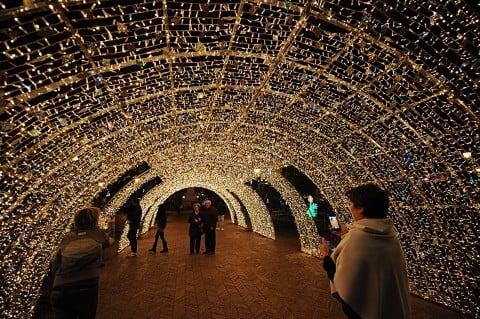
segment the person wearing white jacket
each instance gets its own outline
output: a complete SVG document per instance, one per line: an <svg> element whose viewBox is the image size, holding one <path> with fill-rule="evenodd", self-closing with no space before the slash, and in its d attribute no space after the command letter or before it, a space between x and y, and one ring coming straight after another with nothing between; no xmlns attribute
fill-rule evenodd
<svg viewBox="0 0 480 319"><path fill-rule="evenodd" d="M349 209L354 219L353 227L349 230L341 223L341 231L331 233L343 237L337 247L330 251L323 238L320 248L321 252L324 257L323 266L327 273L330 280L332 295L341 302L344 313L350 318L379 319L383 318L394 319L406 319L411 318L408 282L405 257L391 220L387 217L389 201L387 193L373 184L366 184L352 189L347 192L349 203Z"/></svg>

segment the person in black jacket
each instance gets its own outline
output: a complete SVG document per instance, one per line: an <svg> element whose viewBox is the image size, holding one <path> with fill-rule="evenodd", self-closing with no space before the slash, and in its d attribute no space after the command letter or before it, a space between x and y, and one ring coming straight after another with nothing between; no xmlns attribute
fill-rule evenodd
<svg viewBox="0 0 480 319"><path fill-rule="evenodd" d="M109 246L109 241L106 233L98 229L98 220L101 210L97 207L85 207L76 212L74 218L74 229L63 238L59 246L58 253L51 269L55 272L53 287L51 294L51 301L55 318L59 319L68 318L95 318L98 300L99 269L103 263L103 248Z"/></svg>
<svg viewBox="0 0 480 319"><path fill-rule="evenodd" d="M216 240L216 226L218 219L218 213L216 208L212 206L212 202L209 200L205 200L205 208L203 213L204 219L205 246L206 250L204 254L212 255L215 254Z"/></svg>
<svg viewBox="0 0 480 319"><path fill-rule="evenodd" d="M200 203L193 203L193 211L188 220L190 224L189 230L190 242L190 255L193 255L194 251L198 254L200 249L201 237L203 229L203 214L200 210Z"/></svg>
<svg viewBox="0 0 480 319"><path fill-rule="evenodd" d="M165 206L166 205L163 204L159 205L156 217L156 223L158 226L158 228L155 236L155 240L152 247L149 251L155 254L159 236L161 238L162 242L163 249L159 253L164 253L168 252L168 248L167 243L164 236L164 232L166 225L167 219Z"/></svg>
<svg viewBox="0 0 480 319"><path fill-rule="evenodd" d="M137 252L137 233L140 226L142 213L139 199L135 199L132 204L128 209L127 214L127 222L129 225L129 229L127 235L127 237L130 243L131 249L131 253L127 257L135 257Z"/></svg>

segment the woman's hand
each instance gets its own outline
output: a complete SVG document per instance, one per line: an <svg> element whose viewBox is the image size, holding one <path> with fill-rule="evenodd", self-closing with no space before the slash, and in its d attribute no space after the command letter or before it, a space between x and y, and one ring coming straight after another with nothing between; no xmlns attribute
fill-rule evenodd
<svg viewBox="0 0 480 319"><path fill-rule="evenodd" d="M330 255L330 251L327 245L327 243L326 239L322 237L322 242L320 246L320 251L323 257L329 256Z"/></svg>
<svg viewBox="0 0 480 319"><path fill-rule="evenodd" d="M348 233L348 229L347 228L343 223L339 222L340 228L340 230L338 231L333 231L332 229L331 233L339 237L341 237L347 233Z"/></svg>

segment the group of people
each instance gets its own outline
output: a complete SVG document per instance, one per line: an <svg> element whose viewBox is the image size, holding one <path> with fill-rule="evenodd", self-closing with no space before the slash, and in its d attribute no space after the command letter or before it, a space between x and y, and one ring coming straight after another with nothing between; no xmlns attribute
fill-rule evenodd
<svg viewBox="0 0 480 319"><path fill-rule="evenodd" d="M190 225L189 227L190 247L190 255L194 255L194 252L198 254L200 250L200 246L202 233L205 233L205 250L204 254L213 255L215 254L216 242L216 228L219 215L217 209L212 206L211 200L205 200L205 207L202 211L200 203L193 203L193 211L190 215L188 221Z"/></svg>
<svg viewBox="0 0 480 319"><path fill-rule="evenodd" d="M384 190L373 184L367 184L353 188L347 192L348 206L354 220L349 230L344 224L340 224L340 231L331 231L335 235L341 237L339 244L331 250L324 238L319 248L323 256L323 266L329 279L332 296L340 302L343 310L348 318L364 318L368 319L393 318L403 319L411 317L407 274L405 258L391 220L387 217L389 202L388 195ZM98 296L99 267L102 263L102 248L109 245L107 234L97 228L100 209L93 207L86 207L75 213L74 219L75 227L60 243L55 265L55 276L51 300L56 318L95 318ZM211 255L215 254L216 239L215 232L219 214L208 199L202 211L200 202L193 204L193 210L189 217L190 254L199 253L202 234L205 234L205 253ZM163 242L162 252L168 252L168 247L164 235L166 224L165 206L160 205L157 216L158 229L151 252L155 252L159 237ZM130 224L128 239L135 239L131 242L132 254L136 254L136 236L140 222L138 200L128 217Z"/></svg>
<svg viewBox="0 0 480 319"><path fill-rule="evenodd" d="M190 250L191 256L195 252L198 254L200 250L201 238L204 233L205 237L205 254L211 255L215 254L216 242L216 229L224 230L224 215L218 213L217 209L212 204L211 200L204 201L205 206L202 210L201 204L197 202L192 205L193 210L188 219L189 224ZM129 226L127 237L130 243L131 251L127 256L132 257L136 256L137 252L137 233L140 226L141 214L141 208L137 199L128 210L127 219ZM168 244L165 238L165 230L167 223L167 217L165 204L159 205L155 220L155 223L158 227L155 235L155 239L152 248L148 251L155 254L159 238L161 239L163 248L160 253L168 253Z"/></svg>

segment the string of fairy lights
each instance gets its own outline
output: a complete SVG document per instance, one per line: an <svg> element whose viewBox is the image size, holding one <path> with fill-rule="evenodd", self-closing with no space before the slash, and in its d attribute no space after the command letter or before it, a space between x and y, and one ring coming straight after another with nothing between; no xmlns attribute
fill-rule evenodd
<svg viewBox="0 0 480 319"><path fill-rule="evenodd" d="M162 203L172 194L179 189L192 187L191 181L195 179L195 187L200 187L212 189L223 198L227 206L232 217L236 216L240 210L238 203L231 205L236 202L227 190L220 188L218 184L215 185L208 181L202 181L196 176L192 179L192 176L178 176L174 183L164 182L154 188L144 195L141 200L142 214L142 220L140 232L142 234L148 231L153 225L158 206ZM123 188L120 194L116 195L114 199L104 208L104 213L118 211L127 200L130 194L138 191L138 187L144 183L149 179L155 176L156 172L152 171L138 179L137 181L130 183ZM129 227L125 227L118 245L118 251L122 250L129 245L126 235ZM246 227L245 223L241 221L237 224L241 226ZM217 177L212 177L213 180L222 180Z"/></svg>
<svg viewBox="0 0 480 319"><path fill-rule="evenodd" d="M175 183L162 183L151 190L142 198L141 203L143 215L140 233L146 233L154 223L154 219L158 206L167 199L169 195L173 193L180 188L181 189L192 187L191 176L183 175L178 178ZM240 205L227 189L220 189L218 184L215 185L211 183L211 180L221 180L214 176L213 178L208 181L203 181L196 176L193 180L196 180L195 187L207 188L216 192L224 201L227 205L232 220L238 220L237 224L243 227L247 227L241 213ZM125 227L118 246L118 251L122 250L129 245L126 235L129 227ZM273 227L268 227L269 232L261 231L260 233L270 238L273 236ZM258 212L262 212L265 216L269 216L265 211L265 207L259 207ZM181 180L180 184L176 184L178 180ZM263 228L263 225L256 228L260 229Z"/></svg>
<svg viewBox="0 0 480 319"><path fill-rule="evenodd" d="M239 225L247 227L240 202L248 209L252 230L269 238L276 238L269 214L259 196L243 184L259 176L269 182L289 204L296 224L302 251L318 256L318 235L313 224L304 216L305 203L298 193L277 171L290 164L306 174L318 187L344 223L352 222L344 203L344 193L353 185L373 181L388 189L392 203L391 215L405 251L412 293L473 316L479 316L478 221L480 194L479 133L480 111L478 58L480 26L478 4L460 0L416 1L246 1L158 1L27 0L21 1L0 1L0 281L0 311L7 319L32 316L40 287L58 243L71 224L72 213L138 163L145 161L153 168L127 185L109 201L104 214L114 214L143 183L161 175L163 182L143 197L144 227L149 228L153 213L162 199L189 185L210 188L223 197Z"/></svg>

